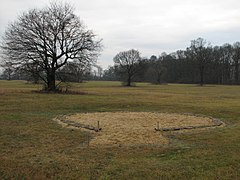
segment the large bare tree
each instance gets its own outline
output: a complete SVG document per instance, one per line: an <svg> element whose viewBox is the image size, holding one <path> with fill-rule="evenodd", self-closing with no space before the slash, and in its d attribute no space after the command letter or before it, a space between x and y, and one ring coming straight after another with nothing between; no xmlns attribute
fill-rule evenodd
<svg viewBox="0 0 240 180"><path fill-rule="evenodd" d="M141 59L139 51L132 49L128 51L124 51L117 54L113 59L115 66L118 66L121 72L126 78L124 78L124 81L126 81L126 86L131 86L132 81L135 75L137 74L138 70L138 64Z"/></svg>
<svg viewBox="0 0 240 180"><path fill-rule="evenodd" d="M56 86L55 80L56 78L56 71L64 66L69 61L77 60L83 63L93 63L95 60L101 49L101 40L97 40L96 36L92 31L87 29L77 16L73 12L73 8L68 4L57 3L55 2L43 9L34 9L22 14L14 23L10 24L6 31L2 48L6 58L13 64L17 66L29 64L33 64L41 69L45 73L39 73L40 78L45 82L47 91L56 91Z"/></svg>

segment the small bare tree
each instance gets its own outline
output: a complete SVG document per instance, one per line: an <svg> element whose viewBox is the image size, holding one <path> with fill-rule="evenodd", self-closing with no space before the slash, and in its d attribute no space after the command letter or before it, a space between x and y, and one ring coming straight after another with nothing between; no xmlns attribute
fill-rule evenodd
<svg viewBox="0 0 240 180"><path fill-rule="evenodd" d="M94 63L98 54L101 49L101 40L96 40L96 35L91 30L87 30L86 28L80 20L73 12L73 8L68 4L57 4L56 2L50 4L50 6L43 9L34 9L22 14L18 19L18 20L11 24L6 31L2 47L5 58L8 58L9 62L17 66L29 64L33 64L43 70L43 73L37 73L46 85L46 90L51 91L56 91L56 85L55 81L56 77L56 71L65 65L69 61L77 60L83 63Z"/></svg>
<svg viewBox="0 0 240 180"><path fill-rule="evenodd" d="M138 64L141 59L139 51L132 49L131 50L118 53L113 59L115 66L118 66L122 74L126 77L124 81L126 81L126 86L131 86L132 81L135 75L137 74L138 70Z"/></svg>
<svg viewBox="0 0 240 180"><path fill-rule="evenodd" d="M187 50L190 50L191 57L195 62L196 60L199 69L200 77L200 85L203 86L204 82L205 69L206 69L208 63L209 63L211 56L212 49L211 48L203 38L199 38L195 40L193 40L191 41L191 45L189 49Z"/></svg>
<svg viewBox="0 0 240 180"><path fill-rule="evenodd" d="M156 84L161 84L162 82L162 77L165 71L166 71L165 67L164 67L161 59L159 57L159 59L153 62L152 65L152 69L154 77L153 76L152 82Z"/></svg>

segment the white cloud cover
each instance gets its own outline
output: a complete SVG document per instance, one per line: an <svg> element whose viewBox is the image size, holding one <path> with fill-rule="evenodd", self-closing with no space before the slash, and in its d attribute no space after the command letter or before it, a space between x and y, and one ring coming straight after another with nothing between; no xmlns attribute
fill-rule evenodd
<svg viewBox="0 0 240 180"><path fill-rule="evenodd" d="M79 15L86 25L96 33L103 39L104 49L98 63L105 68L109 65L113 64L112 59L114 55L120 51L127 50L131 48L137 49L141 52L143 56L159 55L162 51L171 52L180 49L184 49L190 44L190 40L202 37L208 40L214 45L220 45L227 42L232 43L240 40L240 0L202 0L200 1L194 0L108 0L68 0L75 8L75 13ZM0 34L3 34L8 22L15 20L19 14L31 8L42 7L46 6L50 2L47 0L9 0L1 2L0 11Z"/></svg>

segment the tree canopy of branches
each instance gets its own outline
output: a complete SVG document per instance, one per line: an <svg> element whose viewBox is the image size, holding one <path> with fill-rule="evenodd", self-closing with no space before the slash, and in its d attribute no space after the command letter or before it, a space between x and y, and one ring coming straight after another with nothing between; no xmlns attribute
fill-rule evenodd
<svg viewBox="0 0 240 180"><path fill-rule="evenodd" d="M62 82L83 82L84 76L89 73L90 73L91 67L89 64L83 63L80 62L75 60L76 61L71 62L67 62L67 64L57 72L57 79L61 81Z"/></svg>
<svg viewBox="0 0 240 180"><path fill-rule="evenodd" d="M56 83L56 71L60 69L70 61L76 60L82 63L94 63L102 47L101 42L92 31L87 29L77 16L73 12L73 7L67 4L53 2L48 7L41 9L33 9L21 15L15 22L10 25L6 31L2 47L5 58L15 66L19 66L24 65L28 71L29 69L33 70L36 69L40 72L36 73L46 83L46 90L51 91L56 91L57 88Z"/></svg>
<svg viewBox="0 0 240 180"><path fill-rule="evenodd" d="M126 82L126 86L131 86L132 84L133 79L136 74L137 74L138 70L138 63L139 63L141 59L139 51L132 49L130 50L121 52L116 55L113 59L114 62L121 75L123 78L124 82Z"/></svg>

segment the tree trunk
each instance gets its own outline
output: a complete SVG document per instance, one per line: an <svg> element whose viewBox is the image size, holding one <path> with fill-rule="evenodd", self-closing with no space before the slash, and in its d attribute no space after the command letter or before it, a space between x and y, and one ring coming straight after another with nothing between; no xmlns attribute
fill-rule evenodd
<svg viewBox="0 0 240 180"><path fill-rule="evenodd" d="M12 72L10 68L7 70L8 77L7 78L8 82L9 81L11 80L11 76Z"/></svg>
<svg viewBox="0 0 240 180"><path fill-rule="evenodd" d="M47 74L47 91L56 91L55 76L55 70L50 70Z"/></svg>
<svg viewBox="0 0 240 180"><path fill-rule="evenodd" d="M128 76L127 85L125 86L131 86L131 76Z"/></svg>
<svg viewBox="0 0 240 180"><path fill-rule="evenodd" d="M158 72L157 77L157 84L161 84L161 80L162 72Z"/></svg>
<svg viewBox="0 0 240 180"><path fill-rule="evenodd" d="M10 81L11 79L11 75L12 74L8 73L8 77L7 80Z"/></svg>
<svg viewBox="0 0 240 180"><path fill-rule="evenodd" d="M239 66L238 62L236 62L235 67L235 83L238 84L239 84Z"/></svg>
<svg viewBox="0 0 240 180"><path fill-rule="evenodd" d="M204 67L202 65L200 68L200 86L203 86L204 84Z"/></svg>

